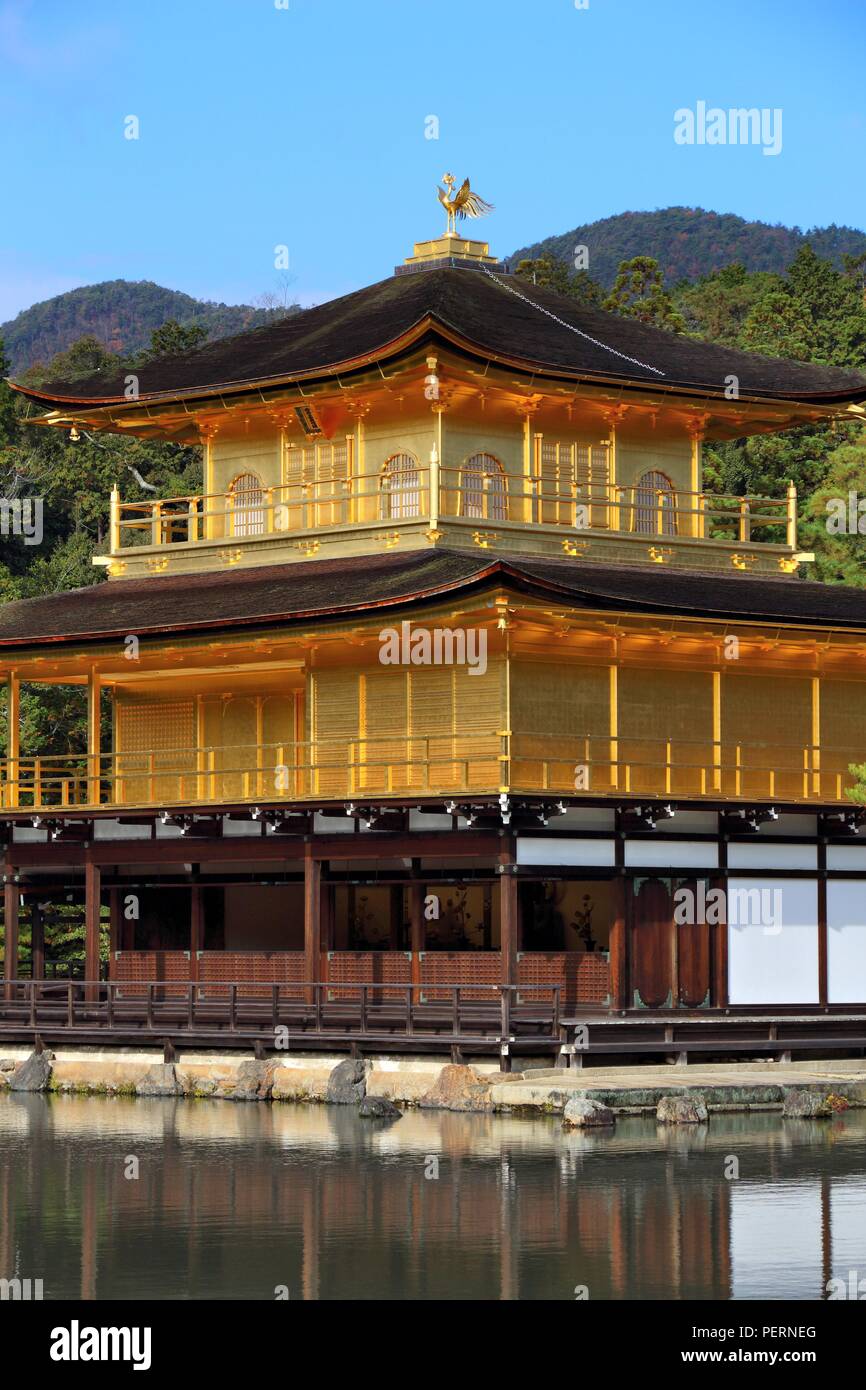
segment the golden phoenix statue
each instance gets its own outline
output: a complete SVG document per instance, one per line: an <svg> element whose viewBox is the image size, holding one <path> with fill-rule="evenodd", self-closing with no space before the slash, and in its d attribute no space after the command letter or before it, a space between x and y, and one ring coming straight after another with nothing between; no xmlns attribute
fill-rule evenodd
<svg viewBox="0 0 866 1390"><path fill-rule="evenodd" d="M493 205L488 203L470 189L470 182L467 177L455 195L453 191L456 181L452 174L447 173L442 176L445 188L438 186L438 197L448 216L446 235L456 235L456 220L468 217L481 217L493 211Z"/></svg>

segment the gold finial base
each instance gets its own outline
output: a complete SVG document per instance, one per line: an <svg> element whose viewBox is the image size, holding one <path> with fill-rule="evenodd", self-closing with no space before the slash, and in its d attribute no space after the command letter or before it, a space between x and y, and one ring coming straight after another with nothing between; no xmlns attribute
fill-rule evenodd
<svg viewBox="0 0 866 1390"><path fill-rule="evenodd" d="M497 259L490 255L488 243L465 238L453 233L447 233L437 238L414 244L414 255L405 259L404 264L408 265L438 259L448 258L475 261L492 265L498 264Z"/></svg>

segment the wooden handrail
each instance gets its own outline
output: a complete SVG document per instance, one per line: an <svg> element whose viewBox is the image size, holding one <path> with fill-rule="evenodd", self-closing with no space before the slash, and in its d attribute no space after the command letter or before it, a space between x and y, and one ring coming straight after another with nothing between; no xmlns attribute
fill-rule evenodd
<svg viewBox="0 0 866 1390"><path fill-rule="evenodd" d="M713 539L714 529L732 533L721 538L752 545L756 528L783 529L787 548L797 548L797 492L792 483L782 498L720 494L677 488L653 489L590 478L575 479L557 469L550 480L537 470L533 476L466 474L464 467L446 466L437 461L428 466L419 463L413 471L411 486L392 487L392 480L379 469L341 479L307 479L262 486L260 498L240 499L230 490L164 499L122 502L115 488L110 505L110 550L113 555L135 547L124 544L123 532L149 537L150 546L158 547L290 532L326 530L346 524L412 521L426 517L433 523L440 517L492 523L509 520L584 529L577 508L589 513L589 528L653 536L679 535L694 539Z"/></svg>

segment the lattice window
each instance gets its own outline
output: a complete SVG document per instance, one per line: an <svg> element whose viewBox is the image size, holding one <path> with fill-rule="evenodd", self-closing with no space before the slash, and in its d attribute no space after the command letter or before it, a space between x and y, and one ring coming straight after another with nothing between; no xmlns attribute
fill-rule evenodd
<svg viewBox="0 0 866 1390"><path fill-rule="evenodd" d="M473 455L464 462L461 474L461 514L465 517L496 521L504 521L507 516L507 497L505 475L500 461L492 454L481 452Z"/></svg>
<svg viewBox="0 0 866 1390"><path fill-rule="evenodd" d="M420 475L418 462L411 454L401 453L388 458L383 467L380 482L380 519L408 519L421 515Z"/></svg>
<svg viewBox="0 0 866 1390"><path fill-rule="evenodd" d="M651 470L641 476L634 490L633 531L643 534L676 535L675 492L670 477L657 470Z"/></svg>
<svg viewBox="0 0 866 1390"><path fill-rule="evenodd" d="M236 537L244 537L263 534L265 530L264 496L261 480L256 474L247 472L239 475L234 479L230 487L231 525L231 534Z"/></svg>
<svg viewBox="0 0 866 1390"><path fill-rule="evenodd" d="M195 761L196 731L194 701L129 700L119 697L115 706L117 761L116 795L118 800L126 803L189 799L195 795Z"/></svg>

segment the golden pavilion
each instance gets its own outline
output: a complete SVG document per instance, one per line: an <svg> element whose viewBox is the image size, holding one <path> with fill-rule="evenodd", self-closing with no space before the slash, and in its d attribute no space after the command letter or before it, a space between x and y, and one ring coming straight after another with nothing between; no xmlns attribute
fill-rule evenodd
<svg viewBox="0 0 866 1390"><path fill-rule="evenodd" d="M2 776L6 964L0 1028L26 1036L218 1038L269 1047L276 1026L310 1047L371 1046L575 1057L574 1029L588 1020L599 1050L686 1052L740 1021L772 1056L855 1033L866 1010L866 837L849 796L851 762L866 758L866 591L804 581L794 488L774 497L724 497L703 488L703 445L830 420L865 420L866 379L850 371L748 355L585 307L509 273L482 242L461 237L449 210L449 232L417 247L388 280L268 325L123 374L20 390L40 409L39 426L202 444L205 484L197 496L134 502L112 493L103 583L6 605L0 613L0 660L8 690L9 736ZM87 689L87 755L56 758L20 748L20 690L46 683ZM58 984L49 971L51 901L85 904L86 978ZM19 969L19 913L30 914L30 971Z"/></svg>

